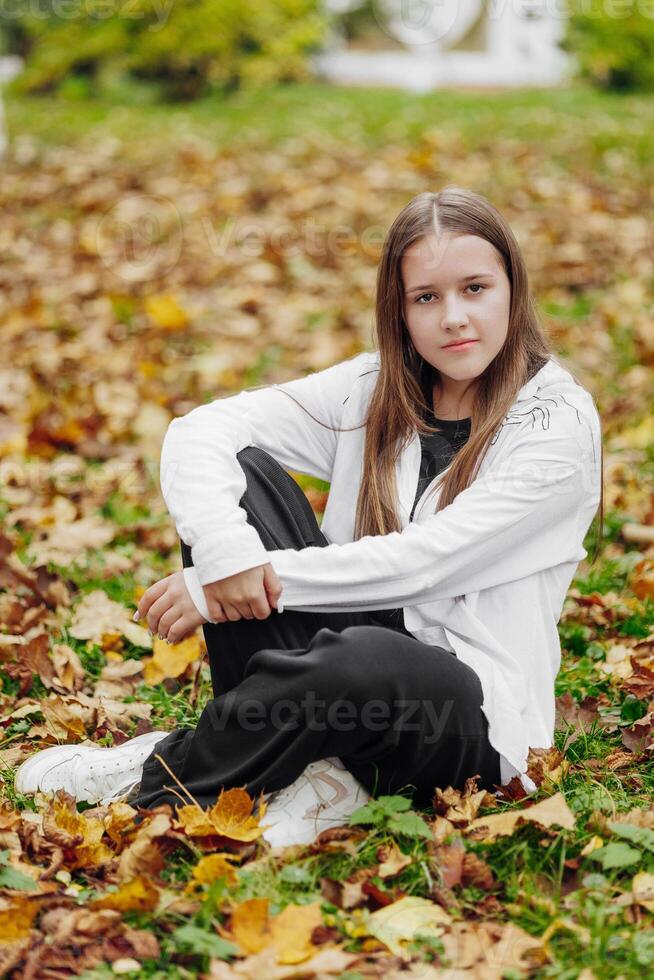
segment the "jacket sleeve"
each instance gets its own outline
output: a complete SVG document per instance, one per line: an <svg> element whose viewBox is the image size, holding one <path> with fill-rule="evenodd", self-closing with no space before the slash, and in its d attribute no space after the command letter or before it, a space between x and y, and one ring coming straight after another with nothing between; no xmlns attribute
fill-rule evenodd
<svg viewBox="0 0 654 980"><path fill-rule="evenodd" d="M496 463L444 508L419 523L411 523L400 532L364 537L351 543L268 552L268 559L281 579L283 590L278 609L290 608L317 611L377 609L416 605L475 592L518 579L567 561L579 561L586 555L582 542L599 500L600 475L596 463L592 433L582 424L578 433L552 423L549 430L519 431L511 436L513 445L500 466Z"/></svg>
<svg viewBox="0 0 654 980"><path fill-rule="evenodd" d="M344 404L358 375L371 368L370 353L364 353L300 379L219 399L198 407L171 422L163 439L160 462L160 483L163 498L181 539L190 546L198 584L204 585L268 561L268 555L255 528L247 522L247 513L238 505L246 489L246 477L236 457L244 447L251 445L265 450L287 469L312 475L327 481L331 480L338 433L328 427L341 425Z"/></svg>

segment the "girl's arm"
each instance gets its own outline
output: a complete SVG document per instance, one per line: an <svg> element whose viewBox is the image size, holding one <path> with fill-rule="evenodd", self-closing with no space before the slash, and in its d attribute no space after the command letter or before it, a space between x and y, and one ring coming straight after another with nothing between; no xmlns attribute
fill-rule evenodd
<svg viewBox="0 0 654 980"><path fill-rule="evenodd" d="M600 494L599 453L587 425L572 431L571 425L553 421L548 430L529 430L527 425L512 436L513 446L503 465L494 467L461 492L450 505L420 523L411 523L402 531L329 546L268 551L267 556L284 586L277 610L287 608L323 611L393 608L455 597L519 579L561 563L584 559L583 539L596 510Z"/></svg>
<svg viewBox="0 0 654 980"><path fill-rule="evenodd" d="M203 585L269 561L268 554L239 502L246 489L246 477L235 456L246 446L256 446L268 452L285 468L330 481L338 434L327 426L341 426L343 406L357 377L374 366L374 354L365 352L324 370L293 381L220 399L198 407L170 423L162 444L160 467L160 481L163 498L181 539L190 546L197 582Z"/></svg>

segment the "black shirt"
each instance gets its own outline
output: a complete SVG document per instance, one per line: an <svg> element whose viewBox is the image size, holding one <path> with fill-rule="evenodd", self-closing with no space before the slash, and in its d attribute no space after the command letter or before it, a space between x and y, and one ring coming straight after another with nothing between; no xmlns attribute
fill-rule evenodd
<svg viewBox="0 0 654 980"><path fill-rule="evenodd" d="M419 478L410 519L412 520L416 505L423 493L434 478L448 466L456 453L465 443L469 438L471 426L471 419L451 420L442 420L435 417L432 411L428 411L427 423L431 425L437 424L442 431L437 433L421 434L420 438L422 450Z"/></svg>
<svg viewBox="0 0 654 980"><path fill-rule="evenodd" d="M442 432L421 434L420 439L422 452L418 483L410 517L411 522L417 504L427 487L437 475L449 465L455 454L465 443L470 436L471 418L456 420L438 420L430 409L426 417L428 424L433 425L437 423ZM384 626L403 629L403 608L374 610L371 615Z"/></svg>

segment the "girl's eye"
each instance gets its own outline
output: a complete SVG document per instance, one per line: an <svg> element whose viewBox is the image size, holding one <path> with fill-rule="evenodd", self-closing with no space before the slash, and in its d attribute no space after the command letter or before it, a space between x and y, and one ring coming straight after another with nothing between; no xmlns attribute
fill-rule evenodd
<svg viewBox="0 0 654 980"><path fill-rule="evenodd" d="M487 288L483 284L475 283L471 283L467 288L477 287L477 290L482 291ZM421 305L427 305L421 303L421 300L428 296L435 296L431 293L424 293L415 301ZM472 295L479 295L479 291L475 291Z"/></svg>

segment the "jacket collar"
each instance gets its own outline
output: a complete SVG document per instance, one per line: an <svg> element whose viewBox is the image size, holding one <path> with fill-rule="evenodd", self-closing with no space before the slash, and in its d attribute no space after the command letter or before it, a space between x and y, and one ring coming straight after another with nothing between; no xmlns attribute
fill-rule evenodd
<svg viewBox="0 0 654 980"><path fill-rule="evenodd" d="M563 367L556 357L551 356L548 360L536 373L530 380L526 382L518 392L515 401L517 402L525 400L531 397L540 389L558 381L569 382L575 381L569 371Z"/></svg>

